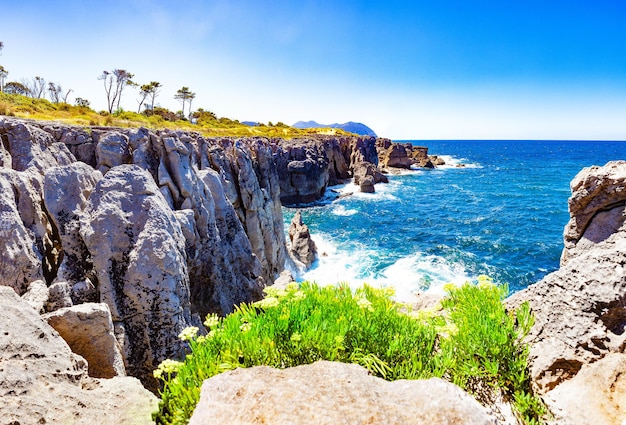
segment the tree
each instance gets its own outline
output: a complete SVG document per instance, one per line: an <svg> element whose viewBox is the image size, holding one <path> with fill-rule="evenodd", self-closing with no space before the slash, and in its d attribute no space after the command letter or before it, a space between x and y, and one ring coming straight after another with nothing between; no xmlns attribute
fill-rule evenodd
<svg viewBox="0 0 626 425"><path fill-rule="evenodd" d="M154 108L154 102L157 95L159 91L161 86L159 82L152 81L148 84L141 85L140 90L138 102L139 103L138 112L139 113L141 112L141 108L149 97L151 101L151 105L149 107L152 111ZM148 105L145 106L148 108Z"/></svg>
<svg viewBox="0 0 626 425"><path fill-rule="evenodd" d="M0 92L4 92L4 83L9 73L1 64L0 66Z"/></svg>
<svg viewBox="0 0 626 425"><path fill-rule="evenodd" d="M46 84L46 80L39 76L35 76L30 83L23 84L29 88L31 97L39 99L43 97L45 92Z"/></svg>
<svg viewBox="0 0 626 425"><path fill-rule="evenodd" d="M132 80L135 75L123 69L116 69L111 72L105 70L101 76L97 78L103 81L105 91L107 99L107 104L109 113L112 113L115 106L118 111L120 108L120 104L122 93L125 87L131 85L131 86L135 84Z"/></svg>
<svg viewBox="0 0 626 425"><path fill-rule="evenodd" d="M30 90L26 86L21 83L13 81L8 83L7 83L4 88L4 92L10 94L17 94L25 96L27 96L30 94Z"/></svg>
<svg viewBox="0 0 626 425"><path fill-rule="evenodd" d="M63 102L63 103L67 103L67 99L69 94L74 90L70 89L64 94L62 88L60 84L56 84L52 82L49 82L48 87L48 93L49 91L51 101L56 104Z"/></svg>
<svg viewBox="0 0 626 425"><path fill-rule="evenodd" d="M196 93L190 91L188 87L183 86L182 88L178 90L174 96L174 98L181 101L182 105L182 113L183 119L185 116L185 104L189 102L189 113L191 113L191 102L196 97Z"/></svg>
<svg viewBox="0 0 626 425"><path fill-rule="evenodd" d="M75 105L81 107L89 108L90 107L90 103L89 100L79 97L78 96L75 100Z"/></svg>
<svg viewBox="0 0 626 425"><path fill-rule="evenodd" d="M0 42L0 52L1 52L4 46L4 44L1 40Z"/></svg>

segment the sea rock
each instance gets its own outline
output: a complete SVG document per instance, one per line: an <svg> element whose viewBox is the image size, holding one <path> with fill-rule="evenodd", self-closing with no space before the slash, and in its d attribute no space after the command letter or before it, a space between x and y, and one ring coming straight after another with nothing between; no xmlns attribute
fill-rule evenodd
<svg viewBox="0 0 626 425"><path fill-rule="evenodd" d="M88 372L90 377L101 378L111 378L115 376L126 376L124 364L119 345L115 337L110 310L106 304L98 303L86 303L76 306L60 309L43 316L50 326L54 328L67 343L73 352L83 357L88 363L89 367Z"/></svg>
<svg viewBox="0 0 626 425"><path fill-rule="evenodd" d="M454 423L493 424L497 423L475 399L456 386L437 378L426 380L401 380L390 382L371 376L365 368L357 365L320 361L315 363L281 370L263 366L226 372L206 380L202 385L201 398L190 421L190 425L261 423L282 424L355 424L359 423L384 424L402 423L421 424L450 424Z"/></svg>
<svg viewBox="0 0 626 425"><path fill-rule="evenodd" d="M584 365L575 377L559 385L551 391L544 395L544 400L554 416L554 423L566 425L586 425L590 424L599 425L622 425L626 417L626 353L612 353L594 363Z"/></svg>
<svg viewBox="0 0 626 425"><path fill-rule="evenodd" d="M620 180L615 176L626 175L626 162L610 163L605 167L586 169L576 177L572 186L574 192L570 201L570 222L565 233L566 245L564 256L566 260L559 270L546 276L543 280L514 295L506 302L514 307L528 299L535 316L535 323L528 337L530 345L531 376L537 391L548 392L563 382L577 375L584 365L596 362L612 353L622 353L626 344L626 208L623 198L626 187L626 180ZM599 190L600 180L613 182ZM583 193L588 193L590 197L598 197L599 201L584 198ZM577 238L573 234L579 234L578 243L572 245ZM580 182L592 184L588 189ZM600 209L591 214L596 205Z"/></svg>
<svg viewBox="0 0 626 425"><path fill-rule="evenodd" d="M398 143L391 143L388 149L380 150L379 155L379 162L383 168L384 167L403 168L408 169L414 162L412 158L410 158L409 154L404 146Z"/></svg>
<svg viewBox="0 0 626 425"><path fill-rule="evenodd" d="M312 239L307 225L303 223L302 219L301 212L297 211L294 216L290 225L288 232L291 244L290 247L289 252L292 258L297 264L301 264L305 270L309 269L317 258L317 248L314 241Z"/></svg>
<svg viewBox="0 0 626 425"><path fill-rule="evenodd" d="M570 219L566 226L564 234L565 248L562 255L561 264L566 264L569 259L590 249L595 245L605 240L618 230L623 220L619 215L626 203L626 161L614 161L608 163L603 167L594 166L581 170L571 182L572 195L569 200Z"/></svg>
<svg viewBox="0 0 626 425"><path fill-rule="evenodd" d="M361 192L368 193L374 193L375 191L374 184L384 182L382 183L387 183L388 179L385 175L381 173L377 166L369 162L361 161L354 165L353 169L354 177L354 183L360 187Z"/></svg>
<svg viewBox="0 0 626 425"><path fill-rule="evenodd" d="M19 298L12 288L0 287L0 399L0 415L3 423L29 425L48 423L77 424L91 423L108 424L151 424L151 412L155 410L158 401L156 397L142 387L136 378L119 377L108 380L91 379L87 375L87 363L83 358L73 353L63 339L41 317L29 304Z"/></svg>
<svg viewBox="0 0 626 425"><path fill-rule="evenodd" d="M184 238L179 222L161 194L152 177L147 171L133 165L122 165L110 169L96 185L87 203L81 225L81 235L91 255L99 284L100 298L110 308L117 338L122 347L130 375L140 378L147 387L156 390L156 383L151 373L163 359L179 356L183 348L176 335L192 324L189 293L189 280ZM193 323L199 323L199 317Z"/></svg>

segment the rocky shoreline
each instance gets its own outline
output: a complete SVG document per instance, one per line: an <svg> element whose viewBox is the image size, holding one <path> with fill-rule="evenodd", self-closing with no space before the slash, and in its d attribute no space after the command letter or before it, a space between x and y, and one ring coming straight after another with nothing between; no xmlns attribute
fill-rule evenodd
<svg viewBox="0 0 626 425"><path fill-rule="evenodd" d="M86 128L0 117L0 300L2 317L0 379L3 417L15 423L83 423L93 418L100 423L148 423L156 398L143 388L158 390L152 372L163 359L180 357L185 350L177 336L186 326L201 326L207 313L228 314L237 304L261 299L263 287L271 284L288 268L309 266L316 254L305 224L295 218L286 241L281 205L316 202L330 186L352 178L363 192L375 191L374 184L386 181L385 168L434 167L441 162L424 149L372 137L319 137L289 140L254 138L205 138L196 133L96 127ZM529 299L537 319L530 336L533 382L553 410L558 423L587 423L573 418L570 387L583 388L589 380L577 383L578 376L607 376L595 393L606 394L601 405L609 424L626 414L626 373L610 375L606 368L626 372L626 282L624 253L626 249L626 162L615 162L601 168L584 169L572 183L571 218L566 231L562 269L509 299L510 306ZM97 410L108 413L98 419Z"/></svg>

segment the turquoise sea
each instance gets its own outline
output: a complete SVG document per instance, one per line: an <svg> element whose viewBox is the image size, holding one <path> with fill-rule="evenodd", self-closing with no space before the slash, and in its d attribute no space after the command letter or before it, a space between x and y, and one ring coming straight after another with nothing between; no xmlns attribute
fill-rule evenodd
<svg viewBox="0 0 626 425"><path fill-rule="evenodd" d="M411 141L415 145L428 146L430 155L442 155L448 164L433 170L410 170L398 175L390 175L390 183L376 185L376 194L359 194L355 185L349 184L329 188L325 199L317 204L301 209L304 222L308 225L320 252L320 258L311 271L298 275L298 279L327 284L346 282L357 287L364 282L376 285L395 286L398 299L410 300L414 293L428 289L436 291L448 282L463 283L485 273L501 283L508 283L512 291L521 289L559 268L563 229L568 220L567 200L570 194L569 182L584 167L604 164L611 160L626 159L626 142L536 141ZM285 224L289 224L296 208L284 208ZM337 200L337 193L355 193Z"/></svg>

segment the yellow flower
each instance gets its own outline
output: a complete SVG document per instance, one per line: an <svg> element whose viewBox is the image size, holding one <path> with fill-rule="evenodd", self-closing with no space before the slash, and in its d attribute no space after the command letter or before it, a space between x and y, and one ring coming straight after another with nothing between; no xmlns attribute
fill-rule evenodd
<svg viewBox="0 0 626 425"><path fill-rule="evenodd" d="M240 324L240 329L242 332L246 332L250 330L252 326L250 323L246 322L241 325Z"/></svg>
<svg viewBox="0 0 626 425"><path fill-rule="evenodd" d="M177 337L183 341L191 341L197 334L200 328L193 326L192 327L188 327L183 330Z"/></svg>
<svg viewBox="0 0 626 425"><path fill-rule="evenodd" d="M298 283L292 281L286 285L286 290L287 292L292 293L298 291L300 287Z"/></svg>
<svg viewBox="0 0 626 425"><path fill-rule="evenodd" d="M211 314L207 316L204 324L209 330L218 326L220 322L220 317L216 314Z"/></svg>
<svg viewBox="0 0 626 425"><path fill-rule="evenodd" d="M369 311L372 312L374 311L374 308L372 307L372 303L368 300L364 298L360 298L362 299L358 299L357 304L361 309L364 309Z"/></svg>
<svg viewBox="0 0 626 425"><path fill-rule="evenodd" d="M443 288L445 292L449 294L453 292L456 288L457 290L457 285L451 282L445 284Z"/></svg>
<svg viewBox="0 0 626 425"><path fill-rule="evenodd" d="M252 304L254 306L265 309L272 308L278 306L280 304L278 297L269 296L265 298Z"/></svg>
<svg viewBox="0 0 626 425"><path fill-rule="evenodd" d="M295 333L290 337L290 341L296 343L300 342L302 339L302 338L301 334L297 333Z"/></svg>
<svg viewBox="0 0 626 425"><path fill-rule="evenodd" d="M169 377L172 373L176 373L184 363L178 361L167 359L160 363L156 370L154 370L153 375L156 379L162 379L165 373L169 379Z"/></svg>

